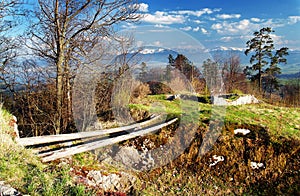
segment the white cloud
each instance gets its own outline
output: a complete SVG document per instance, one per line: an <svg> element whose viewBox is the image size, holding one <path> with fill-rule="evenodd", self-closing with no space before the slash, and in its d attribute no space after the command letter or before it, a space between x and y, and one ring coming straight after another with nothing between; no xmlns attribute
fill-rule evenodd
<svg viewBox="0 0 300 196"><path fill-rule="evenodd" d="M288 19L288 21L289 19L288 24L294 24L300 22L300 16L289 16Z"/></svg>
<svg viewBox="0 0 300 196"><path fill-rule="evenodd" d="M296 24L294 23L300 22L300 16L291 16L285 19L262 19L256 18L244 19L236 22L224 21L212 24L210 29L217 31L217 33L221 34L234 35L246 35L253 32L257 31L263 27L267 27L278 28L283 27L288 24L291 25Z"/></svg>
<svg viewBox="0 0 300 196"><path fill-rule="evenodd" d="M185 17L181 15L173 15L166 13L168 12L157 11L153 14L144 14L144 16L141 20L145 22L157 24L166 24L164 25L173 24L180 24L185 22Z"/></svg>
<svg viewBox="0 0 300 196"><path fill-rule="evenodd" d="M203 23L203 22L199 20L195 20L193 21L197 24L199 24Z"/></svg>
<svg viewBox="0 0 300 196"><path fill-rule="evenodd" d="M236 22L229 22L225 21L221 23L212 24L211 29L215 30L220 34L230 34L230 35L234 34L238 34L242 35L247 34L250 32L253 32L259 29L260 25L261 24L256 24L249 22L251 21L247 19L243 19L243 20Z"/></svg>
<svg viewBox="0 0 300 196"><path fill-rule="evenodd" d="M242 16L239 14L219 14L215 16L220 19L235 19L233 18L238 19Z"/></svg>
<svg viewBox="0 0 300 196"><path fill-rule="evenodd" d="M197 28L193 28L194 33L195 32L198 32L200 29L200 27L195 27Z"/></svg>
<svg viewBox="0 0 300 196"><path fill-rule="evenodd" d="M205 28L201 28L201 32L204 34L209 34L207 30Z"/></svg>
<svg viewBox="0 0 300 196"><path fill-rule="evenodd" d="M215 8L214 7L213 12L219 12L223 9L221 8Z"/></svg>
<svg viewBox="0 0 300 196"><path fill-rule="evenodd" d="M210 51L219 51L217 50L229 51L233 50L240 51L244 51L245 49L244 48L236 47L229 47L223 46L219 46L215 48Z"/></svg>
<svg viewBox="0 0 300 196"><path fill-rule="evenodd" d="M229 42L233 40L233 37L227 36L225 37L220 38L221 41L225 42Z"/></svg>
<svg viewBox="0 0 300 196"><path fill-rule="evenodd" d="M137 9L141 12L148 12L149 5L145 3L142 3L138 4L134 4L129 7L129 8L133 9Z"/></svg>
<svg viewBox="0 0 300 196"><path fill-rule="evenodd" d="M179 28L184 31L188 31L192 30L192 27L190 26L185 26L187 27Z"/></svg>
<svg viewBox="0 0 300 196"><path fill-rule="evenodd" d="M275 34L270 34L271 37L274 42L275 46L276 45L275 47L283 47L285 45L289 44L289 41L287 40L285 40L284 36L279 36Z"/></svg>
<svg viewBox="0 0 300 196"><path fill-rule="evenodd" d="M185 10L173 11L169 12L173 14L186 15L190 15L198 17L202 16L204 14L211 14L215 12L218 12L222 9L213 9L213 10L209 8L205 8L201 10L192 11L194 10Z"/></svg>
<svg viewBox="0 0 300 196"><path fill-rule="evenodd" d="M253 22L260 22L262 20L258 18L251 18L250 20Z"/></svg>
<svg viewBox="0 0 300 196"><path fill-rule="evenodd" d="M219 30L223 28L222 24L218 23L217 24L213 24L212 27L213 30Z"/></svg>
<svg viewBox="0 0 300 196"><path fill-rule="evenodd" d="M148 12L149 5L144 3L140 3L139 6L139 11L144 12Z"/></svg>
<svg viewBox="0 0 300 196"><path fill-rule="evenodd" d="M240 30L245 30L249 27L250 23L251 22L247 19L243 19L245 20L242 20L238 23L237 28Z"/></svg>
<svg viewBox="0 0 300 196"><path fill-rule="evenodd" d="M138 27L135 25L136 24L131 23L126 23L121 26L121 27L125 29L133 29Z"/></svg>

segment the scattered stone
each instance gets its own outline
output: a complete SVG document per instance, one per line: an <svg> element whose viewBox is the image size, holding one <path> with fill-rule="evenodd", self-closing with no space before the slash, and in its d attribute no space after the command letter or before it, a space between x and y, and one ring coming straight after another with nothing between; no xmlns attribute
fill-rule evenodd
<svg viewBox="0 0 300 196"><path fill-rule="evenodd" d="M115 160L120 162L126 166L127 167L132 168L141 161L141 158L139 153L138 150L133 147L126 146L121 148L114 158L115 158Z"/></svg>
<svg viewBox="0 0 300 196"><path fill-rule="evenodd" d="M250 165L252 169L258 169L264 167L264 164L262 163L251 162Z"/></svg>
<svg viewBox="0 0 300 196"><path fill-rule="evenodd" d="M150 149L149 151L147 146L152 146L152 144L148 139L148 143L147 138L143 144L142 143L141 150L137 150L134 146L125 146L121 148L120 149L117 154L112 158L119 163L123 164L127 169L142 170L147 170L152 169L155 165L155 161L153 157L152 156L151 151Z"/></svg>
<svg viewBox="0 0 300 196"><path fill-rule="evenodd" d="M234 132L234 134L241 134L246 135L251 132L250 130L246 129L235 129Z"/></svg>
<svg viewBox="0 0 300 196"><path fill-rule="evenodd" d="M11 186L4 183L4 181L0 181L0 195L3 196L18 196L23 195L15 189L11 187Z"/></svg>
<svg viewBox="0 0 300 196"><path fill-rule="evenodd" d="M136 181L135 177L127 173L123 172L121 172L117 174L109 174L105 175L103 174L99 171L92 170L87 174L87 178L89 179L88 185L98 187L105 191L113 191L128 192L132 187Z"/></svg>
<svg viewBox="0 0 300 196"><path fill-rule="evenodd" d="M218 162L220 162L224 161L224 157L222 156L213 155L213 158L214 162L210 164L209 163L209 167L215 166ZM209 160L212 161L212 159Z"/></svg>

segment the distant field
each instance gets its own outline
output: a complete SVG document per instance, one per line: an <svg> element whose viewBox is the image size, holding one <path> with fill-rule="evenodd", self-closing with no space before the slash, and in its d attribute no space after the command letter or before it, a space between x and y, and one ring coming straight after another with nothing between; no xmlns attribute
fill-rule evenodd
<svg viewBox="0 0 300 196"><path fill-rule="evenodd" d="M300 72L300 64L298 63L294 63L296 64L290 64L278 66L282 69L281 70L282 74L293 74L299 72Z"/></svg>

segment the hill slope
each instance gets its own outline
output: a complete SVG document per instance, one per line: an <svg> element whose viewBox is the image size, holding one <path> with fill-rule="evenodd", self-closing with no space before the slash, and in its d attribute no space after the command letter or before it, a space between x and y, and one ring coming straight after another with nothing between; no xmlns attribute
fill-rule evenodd
<svg viewBox="0 0 300 196"><path fill-rule="evenodd" d="M199 120L195 136L188 148L178 157L170 163L162 167L143 172L133 172L138 179L136 183L128 193L135 195L200 195L230 194L269 195L273 194L294 195L300 193L300 146L300 136L299 132L300 116L300 108L286 108L263 104L232 106L227 107L221 134L208 152L203 155L198 154L205 136L209 131L212 105L198 102L199 108L198 112ZM5 132L11 128L6 123L12 115L1 109L0 115L1 127L0 137L1 141L0 156L0 181L4 181L23 193L33 195L95 195L98 191L86 185L83 181L87 171L103 170L108 175L102 163L97 161L97 155L86 153L68 159L68 165L64 160L56 161L46 165L41 163L29 150L17 145ZM169 117L184 116L180 108L180 100L169 101L159 94L147 98L149 103L159 102L162 107L152 108L148 105L135 103L130 106L131 111L151 110L153 112L165 111ZM171 140L176 127L170 126L152 135L134 139L120 145L130 145L139 148L148 138L146 146L149 150L159 142ZM250 130L247 135L233 133L237 128ZM111 167L115 173L119 167ZM74 175L80 175L75 182ZM179 141L177 146L181 145Z"/></svg>

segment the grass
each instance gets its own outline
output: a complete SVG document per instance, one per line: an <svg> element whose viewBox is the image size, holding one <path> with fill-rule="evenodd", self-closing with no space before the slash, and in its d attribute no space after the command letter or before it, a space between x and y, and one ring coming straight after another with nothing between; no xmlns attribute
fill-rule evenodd
<svg viewBox="0 0 300 196"><path fill-rule="evenodd" d="M257 125L265 128L270 134L274 139L280 137L287 137L295 139L300 140L300 108L294 108L280 107L267 104L256 104L252 105L233 106L227 107L225 121L232 124L238 124L242 125L244 124Z"/></svg>
<svg viewBox="0 0 300 196"><path fill-rule="evenodd" d="M30 149L26 149L14 142L9 134L9 133L13 133L13 128L8 125L9 120L11 119L12 115L1 107L0 108L0 181L5 181L5 183L10 185L15 188L23 194L38 195L47 195L51 196L58 195L91 195L92 192L87 190L85 186L76 186L73 182L69 174L70 168L68 165L59 166L54 164L43 164L33 153Z"/></svg>
<svg viewBox="0 0 300 196"><path fill-rule="evenodd" d="M220 120L224 120L224 123L242 125L244 124L255 125L263 127L275 138L280 136L292 138L300 140L300 108L281 107L268 104L250 104L246 105L234 106L221 107L220 111L224 112L225 117L220 113ZM172 101L165 100L164 95L153 95L148 97L149 103L156 103L156 107L151 107L151 104L146 106L142 104L131 104L130 107L135 109L151 111L153 113L166 113L170 115L174 115L181 118L184 113L185 121L190 122L196 122L202 125L211 119L212 108L217 114L218 107L210 104L196 103L192 101L182 101L178 100Z"/></svg>

